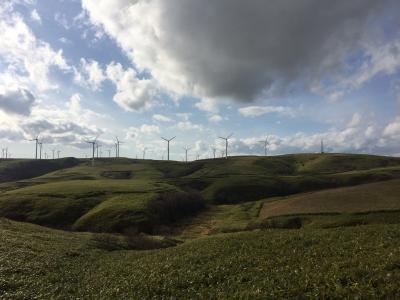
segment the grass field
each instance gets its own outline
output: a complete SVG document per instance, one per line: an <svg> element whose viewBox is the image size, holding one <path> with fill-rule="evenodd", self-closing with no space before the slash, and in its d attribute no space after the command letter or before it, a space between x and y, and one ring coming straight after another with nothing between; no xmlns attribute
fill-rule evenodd
<svg viewBox="0 0 400 300"><path fill-rule="evenodd" d="M0 160L0 299L76 299L221 298L254 299L277 298L399 298L400 291L400 160L396 158L364 155L334 154L300 154L269 157L232 157L228 159L202 160L189 163L124 159L98 159L93 167L90 161L71 159L41 161L21 160Z"/></svg>
<svg viewBox="0 0 400 300"><path fill-rule="evenodd" d="M219 235L194 240L173 248L143 251L127 250L108 251L97 248L90 233L69 233L1 219L0 224L0 234L3 241L0 245L0 297L14 299L48 299L52 298L73 299L81 298L100 299L131 298L135 299L154 298L250 298L254 299L277 298L383 298L396 298L400 296L400 225L373 225L332 229L270 230Z"/></svg>

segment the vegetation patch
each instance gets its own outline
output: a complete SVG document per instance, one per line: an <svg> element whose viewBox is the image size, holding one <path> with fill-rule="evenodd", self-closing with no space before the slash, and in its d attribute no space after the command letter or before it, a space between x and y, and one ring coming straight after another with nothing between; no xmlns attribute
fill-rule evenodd
<svg viewBox="0 0 400 300"><path fill-rule="evenodd" d="M130 179L132 176L132 171L105 171L101 173L102 176L106 178L113 179Z"/></svg>
<svg viewBox="0 0 400 300"><path fill-rule="evenodd" d="M170 191L159 194L157 198L150 202L147 208L155 222L157 222L160 224L168 224L173 223L183 218L189 217L197 213L201 210L205 208L205 202L200 193L195 191L187 192L174 191Z"/></svg>
<svg viewBox="0 0 400 300"><path fill-rule="evenodd" d="M94 247L99 249L108 251L127 250L148 250L166 248L176 246L178 242L172 239L164 237L151 236L144 234L136 234L138 233L130 234L120 235L105 233L94 233L92 239L94 243Z"/></svg>
<svg viewBox="0 0 400 300"><path fill-rule="evenodd" d="M75 158L63 158L65 159L47 160L24 160L20 159L12 160L0 160L0 182L14 181L36 177L56 170L68 168L78 165L81 162Z"/></svg>

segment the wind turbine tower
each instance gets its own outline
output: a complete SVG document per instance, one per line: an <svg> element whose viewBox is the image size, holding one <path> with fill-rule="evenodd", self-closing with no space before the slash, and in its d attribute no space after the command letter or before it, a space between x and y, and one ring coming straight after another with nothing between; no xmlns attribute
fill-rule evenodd
<svg viewBox="0 0 400 300"><path fill-rule="evenodd" d="M55 149L50 150L52 151L52 158L54 161L55 157Z"/></svg>
<svg viewBox="0 0 400 300"><path fill-rule="evenodd" d="M91 140L86 140L86 143L88 143L92 145L92 167L94 164L95 154L95 150L97 142L98 135L97 137L96 135L96 138L94 140L90 141Z"/></svg>
<svg viewBox="0 0 400 300"><path fill-rule="evenodd" d="M35 159L39 158L38 157L38 150L39 140L39 136L40 135L36 136L37 137L29 141L33 141L37 142L35 144L36 147L35 148Z"/></svg>
<svg viewBox="0 0 400 300"><path fill-rule="evenodd" d="M99 158L99 147L101 147L101 146L97 141L96 144L96 157Z"/></svg>
<svg viewBox="0 0 400 300"><path fill-rule="evenodd" d="M62 151L58 150L57 151L57 157L59 160L60 156L60 152Z"/></svg>
<svg viewBox="0 0 400 300"><path fill-rule="evenodd" d="M225 141L225 157L228 158L228 142L230 138L233 134L232 132L231 134L226 137L218 137L221 139Z"/></svg>
<svg viewBox="0 0 400 300"><path fill-rule="evenodd" d="M42 159L42 152L43 142L38 142L39 148L39 159Z"/></svg>
<svg viewBox="0 0 400 300"><path fill-rule="evenodd" d="M213 152L213 158L215 159L216 158L216 154L217 148L213 147L211 148Z"/></svg>
<svg viewBox="0 0 400 300"><path fill-rule="evenodd" d="M191 148L190 147L186 147L184 148L185 152L185 161L188 162L188 152Z"/></svg>
<svg viewBox="0 0 400 300"><path fill-rule="evenodd" d="M177 137L175 136L169 139L167 139L163 137L160 137L164 140L167 141L167 159L169 162L170 158L169 160L170 156L169 149L170 141L171 141Z"/></svg>
<svg viewBox="0 0 400 300"><path fill-rule="evenodd" d="M116 137L116 157L119 157L120 154L119 153L120 148L120 144L124 143L120 141L119 140L117 136Z"/></svg>
<svg viewBox="0 0 400 300"><path fill-rule="evenodd" d="M267 156L268 152L269 141L269 137L267 136L265 140L261 141L260 142L260 143L264 143L264 155Z"/></svg>
<svg viewBox="0 0 400 300"><path fill-rule="evenodd" d="M322 155L324 152L324 143L322 138L321 141L321 151L320 149Z"/></svg>
<svg viewBox="0 0 400 300"><path fill-rule="evenodd" d="M145 159L146 151L148 148L146 147L144 148L143 149L143 161Z"/></svg>

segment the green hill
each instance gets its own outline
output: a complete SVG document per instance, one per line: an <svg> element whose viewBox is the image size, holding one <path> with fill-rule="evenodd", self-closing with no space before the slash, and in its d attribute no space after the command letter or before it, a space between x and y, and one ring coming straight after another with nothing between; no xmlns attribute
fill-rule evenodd
<svg viewBox="0 0 400 300"><path fill-rule="evenodd" d="M101 299L196 298L200 299L330 298L398 298L400 294L400 239L400 158L343 154L300 154L269 157L236 157L202 160L189 163L130 159L97 159L93 167L90 161L73 159L49 161L14 160L0 161L0 299L83 299L90 298Z"/></svg>
<svg viewBox="0 0 400 300"><path fill-rule="evenodd" d="M391 180L377 183L365 184L352 187L339 188L285 197L264 203L263 207L260 214L263 218L282 215L306 214L319 213L350 213L389 210L400 210L400 180Z"/></svg>
<svg viewBox="0 0 400 300"><path fill-rule="evenodd" d="M5 182L0 185L0 216L62 229L113 232L122 232L129 229L149 232L158 231L157 227L168 225L169 221L159 222L154 214L150 212L150 207L161 195L173 191L190 195L199 194L206 202L202 205L193 205L201 210L207 202L209 208L223 204L237 204L260 200L270 197L283 196L305 192L386 180L400 178L400 159L387 157L343 154L301 154L267 157L231 157L227 159L210 159L187 163L168 161L138 160L122 158L116 159L98 159L93 167L90 161L73 159L37 161L23 160L13 160L2 161L0 165L0 179L20 178L20 180ZM190 209L191 205L189 200L180 206L180 210L189 212L179 217L184 218L196 213ZM41 176L32 177L34 173Z"/></svg>
<svg viewBox="0 0 400 300"><path fill-rule="evenodd" d="M176 298L217 299L316 298L356 298L360 299L375 298L394 299L400 297L400 238L400 228L399 224L350 227L333 229L266 230L219 235L190 241L172 248L145 251L127 250L104 247L104 243L115 243L116 237L105 239L90 233L74 233L48 229L38 226L0 219L0 235L2 239L0 246L0 299L147 299Z"/></svg>

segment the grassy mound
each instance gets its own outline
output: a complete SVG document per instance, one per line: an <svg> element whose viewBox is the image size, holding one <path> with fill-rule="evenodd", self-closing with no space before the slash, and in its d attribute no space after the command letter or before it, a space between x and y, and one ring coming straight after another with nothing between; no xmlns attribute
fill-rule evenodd
<svg viewBox="0 0 400 300"><path fill-rule="evenodd" d="M140 232L153 233L159 226L166 225L173 223L181 219L195 214L205 207L205 203L199 194L173 191L158 193L142 193L122 195L114 197L103 202L78 219L73 226L73 229L81 231L104 232Z"/></svg>
<svg viewBox="0 0 400 300"><path fill-rule="evenodd" d="M395 210L400 209L400 180L387 181L362 185L351 187L340 188L291 196L286 198L266 202L263 206L260 215L263 218L282 215L321 213L348 213L387 210Z"/></svg>
<svg viewBox="0 0 400 300"><path fill-rule="evenodd" d="M18 180L31 178L35 177L40 176L53 171L72 167L77 165L80 163L78 159L72 158L62 158L64 159L48 160L24 160L20 159L6 160L0 160L0 182L16 181Z"/></svg>
<svg viewBox="0 0 400 300"><path fill-rule="evenodd" d="M189 298L204 299L227 298L231 299L300 298L400 298L400 259L400 225L372 225L331 229L271 230L220 235L188 242L173 248L145 251L110 251L101 247L91 233L71 233L47 229L32 225L0 220L0 234L2 238L0 245L0 298L50 299L55 298L138 299L161 298Z"/></svg>

